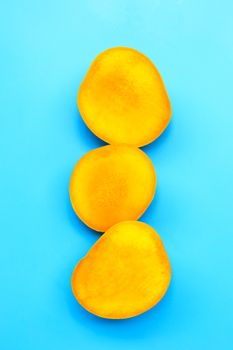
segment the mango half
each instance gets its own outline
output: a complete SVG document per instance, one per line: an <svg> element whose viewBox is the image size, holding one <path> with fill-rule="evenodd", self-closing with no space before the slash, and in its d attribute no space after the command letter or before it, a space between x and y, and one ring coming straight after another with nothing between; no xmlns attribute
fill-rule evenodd
<svg viewBox="0 0 233 350"><path fill-rule="evenodd" d="M77 98L77 102L80 113L84 121L92 132L100 138L110 144L123 143L131 144L140 147L149 143L156 139L166 129L171 117L171 105L162 79L157 69L151 61L144 55L134 49L123 47L116 47L105 51L98 55L90 67L80 87Z"/></svg>
<svg viewBox="0 0 233 350"><path fill-rule="evenodd" d="M73 293L77 300L85 309L94 314L103 318L118 319L129 318L140 314L148 310L154 306L162 299L168 288L171 278L171 268L168 257L162 242L158 234L148 225L144 223L135 221L127 221L116 224L112 227L104 234L100 238L81 261L77 265L74 270L71 281Z"/></svg>
<svg viewBox="0 0 233 350"><path fill-rule="evenodd" d="M72 173L69 190L71 203L75 212L84 223L91 228L97 231L104 232L113 225L121 221L130 220L137 220L148 207L152 200L156 189L156 174L152 163L145 153L139 149L135 147L127 145L108 145L93 150L84 155L77 163Z"/></svg>

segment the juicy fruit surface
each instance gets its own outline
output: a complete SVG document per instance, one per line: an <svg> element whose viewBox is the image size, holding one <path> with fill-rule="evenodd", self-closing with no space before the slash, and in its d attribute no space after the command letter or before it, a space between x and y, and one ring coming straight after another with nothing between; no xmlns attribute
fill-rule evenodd
<svg viewBox="0 0 233 350"><path fill-rule="evenodd" d="M125 143L134 145L139 147L148 144L158 137L168 125L171 115L171 107L167 93L161 77L158 71L152 62L144 55L133 49L122 47L117 47L105 51L96 57L82 83L79 91L77 100L79 109L82 117L87 125L98 137L111 144L118 143Z"/></svg>
<svg viewBox="0 0 233 350"><path fill-rule="evenodd" d="M71 177L70 186L70 197L73 208L76 213L85 224L97 231L103 232L113 225L121 221L128 220L137 220L147 208L151 202L155 193L156 183L156 175L152 163L145 153L133 146L121 145L108 145L90 151L79 160L74 169Z"/></svg>
<svg viewBox="0 0 233 350"><path fill-rule="evenodd" d="M88 253L77 265L74 270L72 277L72 289L76 298L81 305L90 312L98 316L106 318L119 319L133 317L146 311L158 303L164 295L169 285L171 277L171 269L168 257L162 242L158 234L149 226L141 222L131 221L127 221L116 224L112 227L104 234L101 237Z"/></svg>

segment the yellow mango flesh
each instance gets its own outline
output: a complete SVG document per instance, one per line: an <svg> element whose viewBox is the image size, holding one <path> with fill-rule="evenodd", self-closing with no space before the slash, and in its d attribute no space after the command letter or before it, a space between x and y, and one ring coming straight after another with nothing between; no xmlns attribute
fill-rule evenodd
<svg viewBox="0 0 233 350"><path fill-rule="evenodd" d="M71 283L73 293L77 300L85 309L94 314L103 318L118 319L129 318L141 314L157 304L167 291L171 277L171 269L168 257L162 242L158 234L149 226L141 222L131 221L127 221L116 224L112 227L104 234L101 237L82 260L78 263L73 272Z"/></svg>
<svg viewBox="0 0 233 350"><path fill-rule="evenodd" d="M89 227L97 231L104 232L113 225L121 221L128 220L137 220L147 208L151 202L155 193L156 183L156 174L152 163L144 152L135 147L126 145L108 145L90 151L79 160L74 169L71 177L70 186L70 199L74 210L81 220Z"/></svg>
<svg viewBox="0 0 233 350"><path fill-rule="evenodd" d="M92 132L97 136L110 144L123 143L131 144L139 147L148 144L157 138L166 129L171 117L171 105L162 79L158 71L152 62L144 55L136 50L124 47L116 47L105 51L96 57L88 71L82 83L77 97L77 101L80 113L84 121Z"/></svg>

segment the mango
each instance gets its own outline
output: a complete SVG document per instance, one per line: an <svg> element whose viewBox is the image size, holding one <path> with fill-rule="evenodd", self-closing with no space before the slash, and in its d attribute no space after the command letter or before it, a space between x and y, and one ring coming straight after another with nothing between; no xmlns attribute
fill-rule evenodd
<svg viewBox="0 0 233 350"><path fill-rule="evenodd" d="M150 143L156 139L166 128L170 120L172 111L169 99L163 81L159 72L153 63L143 54L133 49L125 47L115 47L107 50L98 55L91 65L80 87L77 97L77 102L80 113L85 123L94 134L103 140L110 144L125 143L140 147Z"/></svg>
<svg viewBox="0 0 233 350"><path fill-rule="evenodd" d="M158 303L167 291L171 278L171 266L164 246L158 234L148 225L144 223L135 221L124 221L113 226L103 234L86 255L76 266L73 272L71 282L73 294L79 303L88 311L100 317L112 319L121 319L133 317L147 311Z"/></svg>
<svg viewBox="0 0 233 350"><path fill-rule="evenodd" d="M152 162L143 151L133 146L125 145L108 145L93 150L84 155L78 162L75 167L71 177L69 190L71 203L75 212L84 223L91 228L97 231L104 232L109 228L120 221L131 220L137 220L144 212L150 204L155 193L156 185L156 174Z"/></svg>

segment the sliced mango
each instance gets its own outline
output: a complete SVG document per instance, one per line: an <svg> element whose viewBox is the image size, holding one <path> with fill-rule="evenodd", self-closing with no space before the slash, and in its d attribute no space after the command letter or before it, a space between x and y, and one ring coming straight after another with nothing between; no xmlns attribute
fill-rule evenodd
<svg viewBox="0 0 233 350"><path fill-rule="evenodd" d="M157 138L166 129L171 117L171 105L162 79L157 69L151 61L144 55L134 49L123 47L116 47L103 52L96 57L88 71L82 83L78 93L77 100L80 113L84 121L92 132L97 136L110 144L121 143L131 144L139 147L148 144Z"/></svg>
<svg viewBox="0 0 233 350"><path fill-rule="evenodd" d="M77 300L85 309L94 314L103 318L118 319L129 318L140 314L148 310L154 306L162 299L168 288L171 277L171 268L168 257L162 242L158 234L148 225L142 222L130 221L126 221L117 224L112 227L104 234L100 238L81 261L77 265L74 269L71 281L73 293Z"/></svg>
<svg viewBox="0 0 233 350"><path fill-rule="evenodd" d="M92 150L84 155L78 162L75 167L72 174L70 184L70 199L74 210L81 220L89 227L97 231L104 232L113 225L121 221L138 219L148 207L152 200L155 192L156 184L156 174L152 163L144 152L135 147L126 145L109 145Z"/></svg>

